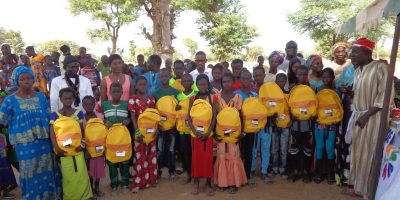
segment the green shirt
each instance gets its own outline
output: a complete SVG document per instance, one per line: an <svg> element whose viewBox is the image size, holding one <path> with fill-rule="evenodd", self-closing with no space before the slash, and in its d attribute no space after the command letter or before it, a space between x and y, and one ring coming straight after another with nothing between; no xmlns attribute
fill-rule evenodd
<svg viewBox="0 0 400 200"><path fill-rule="evenodd" d="M102 110L104 114L105 119L111 123L114 124L118 123L122 123L124 120L128 118L128 103L125 101L120 101L120 104L116 106L111 103L113 102L109 101L104 101L102 104Z"/></svg>
<svg viewBox="0 0 400 200"><path fill-rule="evenodd" d="M193 89L191 93L187 95L183 92L181 92L176 96L178 97L176 97L178 101L181 101L187 98L189 98L196 95L198 91L194 90Z"/></svg>
<svg viewBox="0 0 400 200"><path fill-rule="evenodd" d="M179 93L179 91L178 90L173 88L170 86L167 88L162 88L162 87L155 91L152 95L155 97L156 101L157 101L161 98L165 96L172 96L176 98Z"/></svg>
<svg viewBox="0 0 400 200"><path fill-rule="evenodd" d="M111 69L110 67L106 67L101 63L99 63L97 67L97 69L101 72L101 76L104 77L110 74L111 73Z"/></svg>

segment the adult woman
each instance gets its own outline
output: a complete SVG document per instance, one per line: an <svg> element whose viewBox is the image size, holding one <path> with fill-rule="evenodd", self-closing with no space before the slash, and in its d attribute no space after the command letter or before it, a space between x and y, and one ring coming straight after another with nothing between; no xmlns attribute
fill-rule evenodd
<svg viewBox="0 0 400 200"><path fill-rule="evenodd" d="M112 72L107 76L102 79L100 87L101 99L103 101L107 100L111 100L110 87L111 84L115 82L120 82L122 86L123 90L123 93L121 97L121 101L128 101L129 97L134 94L134 89L131 78L129 75L123 74L122 67L123 69L123 61L119 54L112 54L108 59L108 63L111 68Z"/></svg>
<svg viewBox="0 0 400 200"><path fill-rule="evenodd" d="M349 46L349 45L343 42L338 42L340 43L336 43L332 48L332 54L334 59L333 59L329 65L330 68L334 69L335 76L335 80L337 80L341 75L341 74L346 67L350 65L352 65L350 60L347 59L347 53Z"/></svg>
<svg viewBox="0 0 400 200"><path fill-rule="evenodd" d="M18 156L17 157L20 164L20 184L22 192L23 199L56 199L56 190L55 177L53 171L51 152L51 144L49 138L49 122L48 115L49 107L44 93L35 92L32 87L34 82L34 76L33 72L30 68L21 66L15 69L14 78L14 84L18 86L18 90L13 94L7 97L4 101L0 109L0 123L9 126L9 135L10 143L14 146Z"/></svg>
<svg viewBox="0 0 400 200"><path fill-rule="evenodd" d="M269 66L269 70L268 68L264 81L265 82L273 82L275 81L275 77L278 72L278 66L280 66L283 62L284 58L282 54L278 51L274 51L269 55L268 59L270 68Z"/></svg>
<svg viewBox="0 0 400 200"><path fill-rule="evenodd" d="M74 103L71 107L76 108L83 110L81 100L86 96L93 96L93 92L91 86L90 80L78 74L79 69L80 65L76 57L74 56L66 56L63 63L65 71L65 75L54 78L51 83L50 92L50 103L52 112L56 112L62 109L63 105L59 98L59 91L64 88L68 87L72 87L76 92Z"/></svg>

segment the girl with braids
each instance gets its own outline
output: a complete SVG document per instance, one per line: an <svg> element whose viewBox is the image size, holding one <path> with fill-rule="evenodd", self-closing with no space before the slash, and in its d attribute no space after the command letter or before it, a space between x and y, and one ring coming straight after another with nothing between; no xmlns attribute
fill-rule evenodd
<svg viewBox="0 0 400 200"><path fill-rule="evenodd" d="M76 57L72 56L66 56L64 60L64 65L65 75L60 76L53 79L51 84L50 91L50 98L51 112L55 112L63 108L63 105L59 98L58 94L61 89L68 87L70 87L76 91L75 96L74 102L72 106L73 108L77 108L83 111L81 100L86 96L93 96L93 92L91 87L90 80L82 76L78 75L80 65Z"/></svg>

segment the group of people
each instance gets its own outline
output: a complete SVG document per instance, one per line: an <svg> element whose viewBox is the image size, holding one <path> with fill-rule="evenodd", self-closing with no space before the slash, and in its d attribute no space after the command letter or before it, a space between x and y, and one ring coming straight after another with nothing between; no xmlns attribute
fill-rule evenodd
<svg viewBox="0 0 400 200"><path fill-rule="evenodd" d="M206 194L215 195L215 188L235 194L241 186L255 184L258 155L261 155L261 178L264 183L271 185L276 174L288 180L320 183L326 179L329 184L348 185L344 193L366 198L370 189L368 185L383 102L384 79L388 74L385 62L372 60L374 42L362 37L350 46L344 43L335 44L332 48L333 60L324 66L322 56L312 55L305 59L297 51L297 44L293 41L286 43L285 54L275 50L268 57L268 67L264 65L264 57L260 56L252 72L245 68L242 60L236 59L229 63L225 62L206 66L207 58L203 51L196 52L195 61L165 60L166 67L161 69L162 59L157 55L150 55L146 63L143 55L137 56L138 66L126 65L120 55L102 56L100 64L87 53L85 48L80 48L80 56L71 56L69 46L63 45L60 49L65 57L62 63L65 74L61 75L58 51L50 55L36 54L32 46L26 48L27 55L17 56L11 53L9 45L2 45L2 72L0 120L2 131L0 135L0 197L7 199L15 198L10 192L18 186L11 165L18 171L23 199L89 199L102 197L104 193L99 188L100 180L106 177L104 166L108 164L113 196L130 191L134 192L157 185L161 179L163 166L167 166L170 180L175 181L178 175L187 172L185 183L194 182L193 195L200 193L200 178L206 179ZM269 116L253 114L262 118L251 118L250 126L263 126L255 131L246 131L247 109L241 109L253 99L272 109L282 106L282 112L276 112ZM323 109L318 107L318 93L329 90L339 100L323 110L327 116L339 116L339 120L327 125L320 120L320 113L312 110ZM108 130L107 139L88 140L99 133L88 128L98 122ZM151 111L159 114L158 126L148 126L140 120ZM198 120L194 114L196 110L210 111L210 120ZM161 125L170 118L184 119L183 130L179 124ZM222 113L232 113L232 122L238 115L239 122L230 126L224 125L228 119ZM174 111L168 112L163 111L174 101ZM346 56L351 47L350 62ZM182 167L176 167L177 157L180 162ZM175 113L184 110L183 117ZM155 137L147 136L154 131ZM66 131L71 134L62 135Z"/></svg>

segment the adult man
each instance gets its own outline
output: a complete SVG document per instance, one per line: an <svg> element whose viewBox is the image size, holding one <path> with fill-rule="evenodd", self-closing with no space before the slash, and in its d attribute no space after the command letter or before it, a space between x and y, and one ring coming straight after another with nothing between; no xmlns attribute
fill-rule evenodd
<svg viewBox="0 0 400 200"><path fill-rule="evenodd" d="M290 60L295 57L296 57L300 60L302 65L305 65L306 63L304 59L298 56L297 57L297 52L298 48L297 47L297 43L294 41L289 41L286 45L285 52L286 50L286 56L283 62L278 68L278 70L281 70L287 72L289 65Z"/></svg>
<svg viewBox="0 0 400 200"><path fill-rule="evenodd" d="M71 55L71 51L70 47L66 45L62 45L60 48L60 50L63 54L63 56Z"/></svg>
<svg viewBox="0 0 400 200"><path fill-rule="evenodd" d="M353 114L349 122L349 127L346 134L352 135L352 143L349 182L350 185L354 185L354 190L356 194L361 195L366 198L370 189L369 187L371 169L375 151L381 116L381 110L383 106L384 93L386 85L386 79L388 75L388 66L384 62L372 60L372 52L375 46L374 42L365 38L360 38L352 45L351 62L356 66L355 77L353 88L354 94L353 100L354 108Z"/></svg>
<svg viewBox="0 0 400 200"><path fill-rule="evenodd" d="M193 78L193 80L197 80L196 79L199 74L203 74L207 75L211 83L212 79L213 81L212 73L212 69L206 68L205 65L207 61L206 54L202 51L200 51L196 53L195 56L196 69L194 71L190 72L190 76L191 74Z"/></svg>

